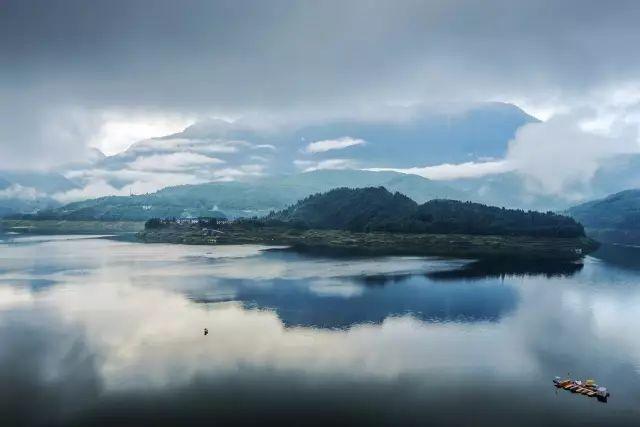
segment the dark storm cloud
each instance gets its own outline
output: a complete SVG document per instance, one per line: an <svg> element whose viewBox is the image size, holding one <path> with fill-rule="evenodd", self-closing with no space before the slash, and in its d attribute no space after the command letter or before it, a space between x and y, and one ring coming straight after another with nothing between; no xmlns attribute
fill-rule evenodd
<svg viewBox="0 0 640 427"><path fill-rule="evenodd" d="M24 1L7 3L0 19L3 79L5 86L44 89L66 96L69 101L157 106L166 108L165 103L176 106L247 110L252 107L289 106L297 102L321 104L358 97L386 100L390 92L423 98L437 88L430 83L459 79L458 85L466 89L484 83L494 86L527 81L540 87L578 89L604 81L634 76L640 63L632 53L640 40L640 32L636 30L640 9L636 2L560 2L552 1L518 2L418 2L330 1L316 2L268 1L245 2L135 1ZM444 87L442 93L456 93L455 87Z"/></svg>
<svg viewBox="0 0 640 427"><path fill-rule="evenodd" d="M6 168L8 158L21 163L55 144L79 150L91 130L92 121L83 115L99 110L142 109L200 114L286 113L294 111L318 116L339 115L354 109L372 108L389 102L471 100L505 97L537 98L552 95L576 98L593 89L633 79L640 70L640 58L633 53L640 42L638 2L540 1L451 1L175 1L23 1L0 1L0 111L0 143Z"/></svg>

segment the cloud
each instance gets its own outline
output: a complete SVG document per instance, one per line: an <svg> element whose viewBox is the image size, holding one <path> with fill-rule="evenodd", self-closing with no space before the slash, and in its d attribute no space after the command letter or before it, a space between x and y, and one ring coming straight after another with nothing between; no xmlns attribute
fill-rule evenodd
<svg viewBox="0 0 640 427"><path fill-rule="evenodd" d="M74 189L64 192L59 192L52 195L52 198L57 201L64 204L72 202L110 195L129 195L128 189L123 188L117 189L104 180L96 180L98 181L93 181L81 188Z"/></svg>
<svg viewBox="0 0 640 427"><path fill-rule="evenodd" d="M98 170L87 172L83 180L84 184L79 188L63 192L54 193L51 197L55 200L61 203L67 203L105 196L125 196L131 193L136 194L153 192L165 187L170 186L190 184L198 184L209 181L206 179L202 179L190 174L180 173L141 173L137 175L132 173L132 171L109 171Z"/></svg>
<svg viewBox="0 0 640 427"><path fill-rule="evenodd" d="M294 164L296 167L304 172L309 172L317 170L334 169L354 169L358 167L357 161L350 159L335 158L333 159L327 159L318 161L304 160L294 160Z"/></svg>
<svg viewBox="0 0 640 427"><path fill-rule="evenodd" d="M363 151L377 151L379 146L370 135L352 132L345 120L356 118L374 123L392 119L411 127L410 112L419 106L441 112L453 105L468 105L481 101L515 101L543 115L547 122L525 126L512 141L506 158L422 167L425 163L375 164L363 159L330 158L316 161L301 159L293 162L297 170L402 166L397 170L439 180L480 177L513 171L523 178L532 194L558 194L573 198L584 195L598 169L617 153L634 152L637 139L629 129L640 123L640 56L631 54L640 43L640 11L635 2L622 0L613 7L603 2L578 0L505 1L393 1L305 2L293 8L287 1L193 1L188 8L175 2L145 0L112 4L71 0L55 4L5 0L0 25L0 169L38 169L61 168L80 185L80 189L56 195L61 198L146 191L168 185L235 179L291 170L292 154L309 157L371 142ZM309 124L319 126L317 136L301 151L285 144L296 129ZM105 159L95 158L92 146L114 155ZM339 132L323 134L322 126L330 122ZM383 149L375 161L385 161ZM593 113L581 113L586 105Z"/></svg>
<svg viewBox="0 0 640 427"><path fill-rule="evenodd" d="M132 155L136 154L184 151L193 152L203 154L225 153L227 154L240 152L239 151L244 148L252 147L249 142L240 140L227 140L216 138L200 138L172 136L148 139L134 143L124 154ZM255 148L259 147L253 146Z"/></svg>
<svg viewBox="0 0 640 427"><path fill-rule="evenodd" d="M186 152L178 152L169 154L155 154L147 156L142 156L137 158L127 166L133 170L154 171L182 171L200 167L225 163L224 161L217 158L205 156L201 154Z"/></svg>
<svg viewBox="0 0 640 427"><path fill-rule="evenodd" d="M370 168L366 170L379 171L393 171L402 173L418 175L433 180L451 180L465 178L476 178L484 176L505 173L513 170L514 166L505 160L500 160L496 161L476 162L467 162L459 164L443 164L434 166L407 168Z"/></svg>
<svg viewBox="0 0 640 427"><path fill-rule="evenodd" d="M288 1L192 1L188 8L175 1L93 2L70 0L60 3L5 0L0 18L0 148L0 167L29 168L51 166L84 157L84 147L93 144L111 153L127 145L135 135L147 137L150 132L167 132L172 126L156 126L158 117L263 117L263 123L376 114L389 105L519 99L533 106L551 100L570 105L588 102L594 93L638 80L640 57L632 54L640 43L640 10L634 1L619 1L615 7L600 1L474 1L390 1L308 2L292 7ZM137 112L131 122L126 118L131 111ZM122 118L114 120L104 116L109 113Z"/></svg>
<svg viewBox="0 0 640 427"><path fill-rule="evenodd" d="M54 199L63 203L110 195L123 195L153 192L169 186L204 183L209 182L239 180L258 177L264 175L272 160L275 147L267 144L256 144L238 139L227 139L196 134L189 128L182 132L164 137L147 139L134 143L125 151L112 156L95 158L93 162L81 163L67 167L64 172L64 176L78 185L78 188L53 194Z"/></svg>
<svg viewBox="0 0 640 427"><path fill-rule="evenodd" d="M123 196L132 193L137 194L154 192L163 188L171 186L197 184L219 181L228 181L259 177L265 174L265 165L249 163L230 166L214 159L187 153L173 153L175 154L141 157L131 163L126 163L114 169L92 168L75 170L67 172L65 176L79 183L81 187L67 191L55 193L50 197L61 203L66 203L110 195L118 195Z"/></svg>
<svg viewBox="0 0 640 427"><path fill-rule="evenodd" d="M638 142L638 126L622 123L612 124L613 128L605 131L594 121L594 114L582 112L554 117L545 122L527 124L518 130L514 139L510 141L506 161L519 174L525 178L530 191L536 194L550 194L561 195L568 199L581 199L589 190L588 186L598 170L606 161L619 154L640 153Z"/></svg>
<svg viewBox="0 0 640 427"><path fill-rule="evenodd" d="M15 98L3 91L1 82L0 84L0 154L0 169L21 169L42 170L71 162L82 161L91 156L92 152L87 142L99 126L94 117L78 108L60 104L50 109L45 99L30 100L28 91L21 98L18 93ZM2 79L2 74L0 70L0 82Z"/></svg>
<svg viewBox="0 0 640 427"><path fill-rule="evenodd" d="M513 172L523 178L529 196L551 195L574 201L592 197L592 182L597 173L620 155L640 154L640 145L638 139L638 117L640 100L635 103L626 103L622 106L601 106L601 112L590 109L574 110L568 113L556 115L544 122L529 123L518 129L514 138L509 142L506 156L502 159L479 162L468 162L457 164L443 164L434 166L406 168L372 168L367 170L381 171L388 170L418 175L435 180L452 180L464 178L476 178Z"/></svg>
<svg viewBox="0 0 640 427"><path fill-rule="evenodd" d="M353 146L362 145L366 143L364 140L355 138L347 137L344 137L336 139L324 140L313 142L307 145L305 149L306 153L319 153L328 151L333 150L338 150Z"/></svg>
<svg viewBox="0 0 640 427"><path fill-rule="evenodd" d="M265 174L265 169L264 165L258 164L247 164L245 165L241 165L237 167L220 169L212 172L212 181L229 181L246 178L261 176Z"/></svg>
<svg viewBox="0 0 640 427"><path fill-rule="evenodd" d="M32 187L28 187L17 184L12 184L7 187L0 190L0 200L5 199L16 199L30 201L34 201L38 199L46 196L45 194Z"/></svg>
<svg viewBox="0 0 640 427"><path fill-rule="evenodd" d="M93 135L88 143L91 146L97 148L106 155L113 155L122 152L135 142L149 138L176 133L182 130L187 126L192 123L192 119L175 116L170 116L146 113L128 114L108 113L107 111L102 119L98 131Z"/></svg>

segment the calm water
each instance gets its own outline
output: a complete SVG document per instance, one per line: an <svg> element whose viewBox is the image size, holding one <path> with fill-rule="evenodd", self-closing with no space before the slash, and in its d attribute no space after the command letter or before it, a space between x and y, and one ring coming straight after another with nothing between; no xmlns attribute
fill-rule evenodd
<svg viewBox="0 0 640 427"><path fill-rule="evenodd" d="M640 251L606 248L580 265L501 265L412 257L366 258L334 258L300 254L254 246L206 247L138 244L103 239L46 236L0 241L0 425L217 425L228 423L299 425L305 424L508 425L640 425ZM607 404L552 388L552 377L569 373L577 377L594 378L613 393Z"/></svg>

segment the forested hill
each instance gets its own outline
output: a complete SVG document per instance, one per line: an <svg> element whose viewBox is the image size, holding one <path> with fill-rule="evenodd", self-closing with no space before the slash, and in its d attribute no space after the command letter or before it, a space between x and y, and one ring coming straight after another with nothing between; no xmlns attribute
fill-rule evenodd
<svg viewBox="0 0 640 427"><path fill-rule="evenodd" d="M600 229L640 229L640 190L627 190L609 196L603 199L589 202L576 206L568 210L569 214L584 223L586 227Z"/></svg>
<svg viewBox="0 0 640 427"><path fill-rule="evenodd" d="M303 198L315 193L324 192L334 188L347 186L361 188L375 186L383 186L394 191L399 191L421 202L436 198L469 198L464 192L455 190L441 183L414 175L391 172L380 172L353 170L320 170L310 172L262 178L245 182L232 181L168 187L155 193L129 196L112 196L72 203L55 209L42 210L38 214L29 216L38 219L79 220L146 220L152 218L191 217L226 217L230 218L260 216L266 215L272 210L280 210Z"/></svg>
<svg viewBox="0 0 640 427"><path fill-rule="evenodd" d="M640 244L640 190L626 190L609 196L603 199L588 202L574 207L568 210L568 214L575 218L585 225L590 236L602 242L636 245Z"/></svg>
<svg viewBox="0 0 640 427"><path fill-rule="evenodd" d="M273 223L283 222L299 228L330 229L338 229L359 232L380 231L418 233L502 235L519 235L549 237L584 237L584 230L581 224L569 217L555 214L501 208L475 203L450 200L432 200L421 205L400 193L391 193L383 187L370 187L360 189L338 188L325 193L312 195L281 211L270 214L265 221Z"/></svg>

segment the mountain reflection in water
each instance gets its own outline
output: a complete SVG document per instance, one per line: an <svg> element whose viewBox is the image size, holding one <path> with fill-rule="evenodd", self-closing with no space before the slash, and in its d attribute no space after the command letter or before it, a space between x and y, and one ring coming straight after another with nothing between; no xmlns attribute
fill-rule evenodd
<svg viewBox="0 0 640 427"><path fill-rule="evenodd" d="M457 269L444 270L431 272L427 273L427 277L436 280L480 279L493 278L504 278L510 276L543 276L547 278L566 276L570 276L580 271L583 267L582 262L558 262L539 260L521 260L517 259L507 260L483 260L471 262Z"/></svg>
<svg viewBox="0 0 640 427"><path fill-rule="evenodd" d="M223 284L236 288L235 300L242 301L246 308L268 309L274 311L285 326L299 326L329 328L344 328L363 323L382 323L386 318L410 314L416 319L433 322L450 322L497 321L505 314L514 309L517 303L517 291L510 286L494 281L478 285L470 283L457 283L450 286L443 286L430 282L422 276L411 275L382 286L371 286L369 282L362 282L358 279L342 280L288 280L276 279L265 282L228 281ZM204 302L215 301L215 298L208 300L193 293L195 301Z"/></svg>
<svg viewBox="0 0 640 427"><path fill-rule="evenodd" d="M464 261L415 257L345 258L310 256L252 246L205 247L173 245L145 245L99 239L43 241L0 244L0 420L3 425L136 425L289 424L518 425L634 425L640 415L637 404L640 393L640 343L632 332L640 326L640 275L593 258L570 268L503 268ZM606 405L569 393L556 393L550 379L568 372L577 377L593 377L610 388L613 396Z"/></svg>

